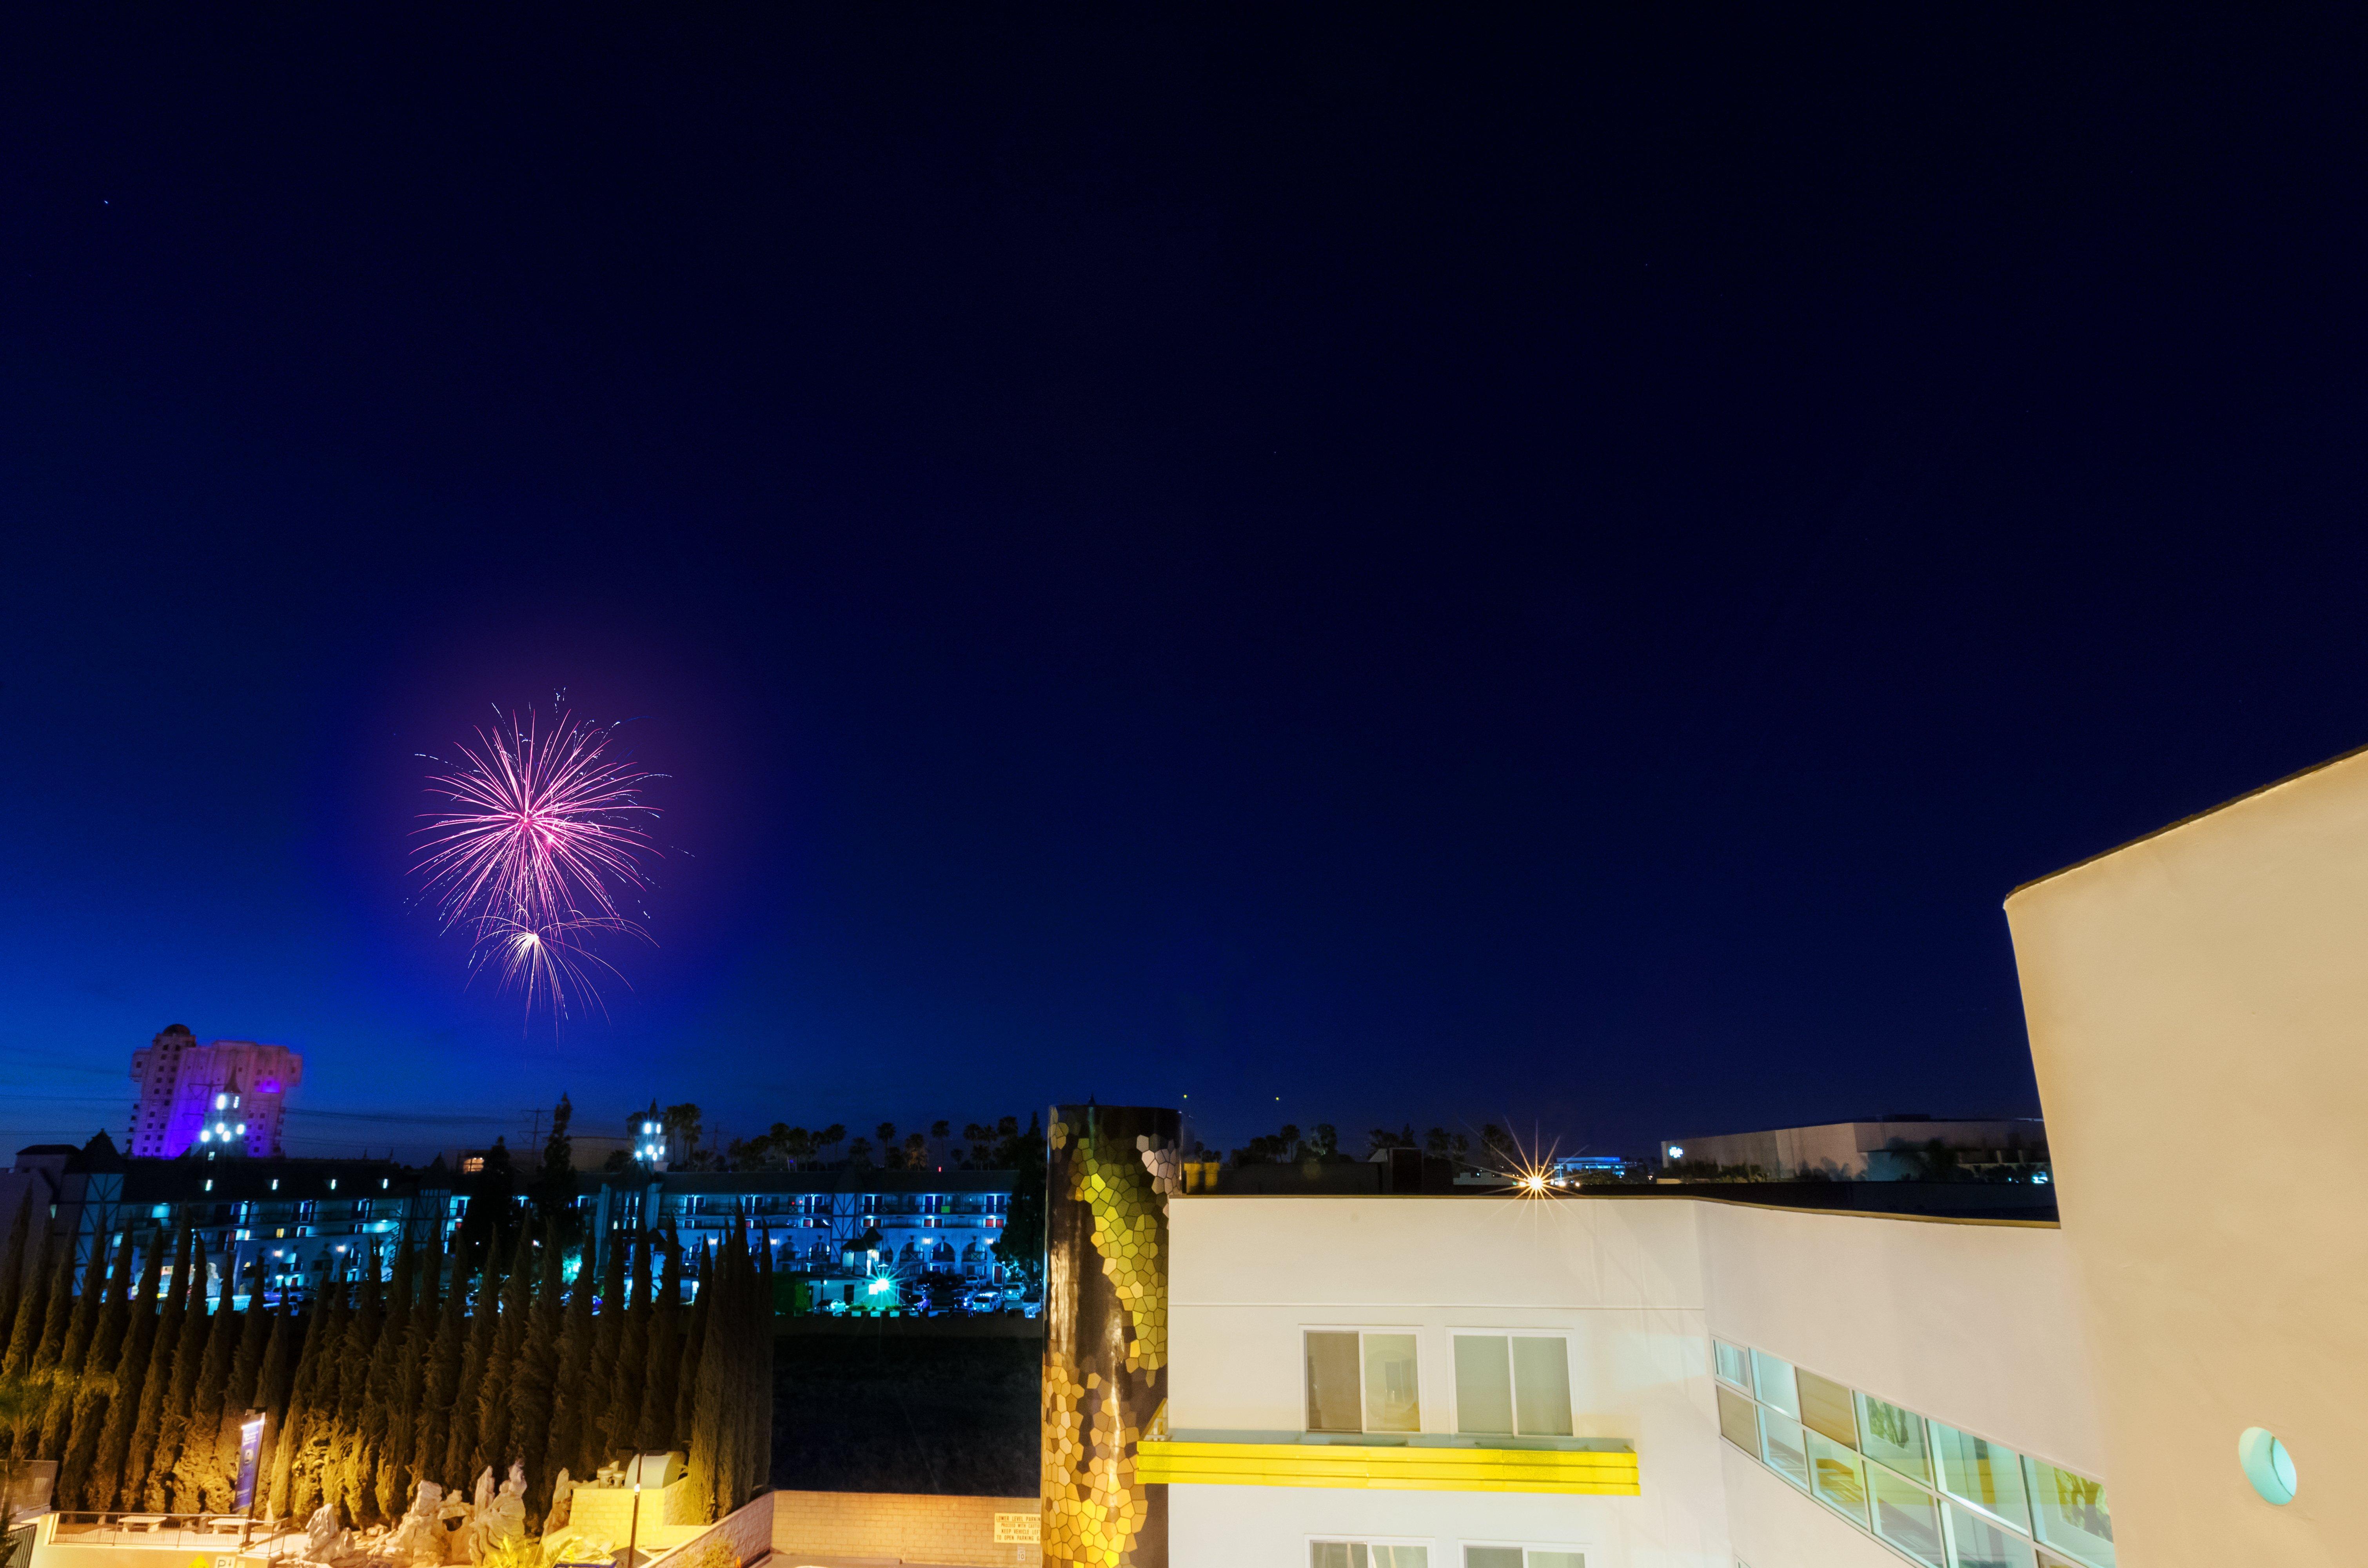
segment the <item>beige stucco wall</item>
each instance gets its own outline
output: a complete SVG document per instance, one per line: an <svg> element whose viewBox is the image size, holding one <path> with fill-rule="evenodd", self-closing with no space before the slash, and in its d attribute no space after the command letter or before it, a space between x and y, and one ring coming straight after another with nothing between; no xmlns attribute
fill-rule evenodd
<svg viewBox="0 0 2368 1568"><path fill-rule="evenodd" d="M2088 1475L2109 1479L2071 1255L2065 1235L2054 1226L1810 1213L1704 1202L1701 1222L1709 1329L1719 1337L1764 1349L1833 1380Z"/></svg>
<svg viewBox="0 0 2368 1568"><path fill-rule="evenodd" d="M2368 1362L2360 1350L2368 1314L2368 758L2351 757L2021 891L2007 903L2070 1251L2092 1334L2116 1542L2126 1561L2146 1565L2356 1562L2368 1528ZM2234 1456L2241 1428L2268 1426L2291 1446L2301 1473L2299 1499L2281 1509L2255 1497Z"/></svg>

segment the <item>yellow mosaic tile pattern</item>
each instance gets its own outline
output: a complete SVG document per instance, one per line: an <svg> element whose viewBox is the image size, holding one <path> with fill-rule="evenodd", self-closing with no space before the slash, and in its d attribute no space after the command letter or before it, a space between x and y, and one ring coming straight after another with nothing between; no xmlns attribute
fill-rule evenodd
<svg viewBox="0 0 2368 1568"><path fill-rule="evenodd" d="M1123 1424L1118 1389L1091 1372L1079 1383L1071 1358L1055 1350L1047 1354L1043 1370L1041 1426L1046 1474L1064 1478L1048 1485L1044 1501L1043 1559L1048 1563L1082 1564L1096 1568L1121 1568L1144 1527L1149 1507L1132 1456L1141 1432Z"/></svg>
<svg viewBox="0 0 2368 1568"><path fill-rule="evenodd" d="M1105 1153L1099 1140L1080 1135L1071 1164L1073 1197L1088 1204L1093 1217L1091 1242L1135 1331L1126 1346L1129 1371L1155 1371L1164 1368L1167 1357L1167 1308L1165 1278L1165 1210L1149 1171L1134 1150L1115 1157Z"/></svg>

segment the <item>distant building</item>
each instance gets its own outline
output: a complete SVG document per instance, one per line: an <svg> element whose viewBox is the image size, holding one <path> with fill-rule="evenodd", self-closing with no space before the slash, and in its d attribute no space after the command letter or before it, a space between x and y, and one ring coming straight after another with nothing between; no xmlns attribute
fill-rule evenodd
<svg viewBox="0 0 2368 1568"><path fill-rule="evenodd" d="M1657 1150L1664 1165L1695 1171L1750 1169L1768 1179L1782 1180L1804 1176L1856 1181L1927 1178L1953 1173L1978 1177L2046 1181L2049 1169L2044 1123L2037 1118L1943 1120L1922 1115L1896 1114L1881 1119L1743 1133L1665 1139Z"/></svg>
<svg viewBox="0 0 2368 1568"><path fill-rule="evenodd" d="M132 1157L176 1158L195 1145L202 1153L268 1157L281 1155L281 1126L286 1093L302 1081L302 1057L283 1047L225 1039L200 1045L185 1025L169 1026L131 1057L131 1076L139 1088L126 1147Z"/></svg>

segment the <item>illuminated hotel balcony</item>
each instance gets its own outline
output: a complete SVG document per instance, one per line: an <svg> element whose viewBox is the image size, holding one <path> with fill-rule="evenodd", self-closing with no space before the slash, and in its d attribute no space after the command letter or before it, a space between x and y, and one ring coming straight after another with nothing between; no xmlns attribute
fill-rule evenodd
<svg viewBox="0 0 2368 1568"><path fill-rule="evenodd" d="M1638 1460L1630 1442L1616 1439L1539 1438L1440 1434L1332 1436L1282 1431L1178 1431L1167 1440L1144 1439L1137 1449L1137 1480L1175 1484L1285 1486L1355 1490L1544 1493L1595 1495L1640 1495Z"/></svg>

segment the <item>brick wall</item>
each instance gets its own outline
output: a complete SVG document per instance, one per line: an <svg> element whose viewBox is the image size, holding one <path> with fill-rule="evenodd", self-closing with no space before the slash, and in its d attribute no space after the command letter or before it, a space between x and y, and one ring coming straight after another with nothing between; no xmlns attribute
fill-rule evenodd
<svg viewBox="0 0 2368 1568"><path fill-rule="evenodd" d="M799 1553L977 1568L1042 1568L1042 1547L1032 1541L996 1543L996 1515L1022 1516L1031 1523L1039 1515L1037 1497L1002 1498L983 1496L780 1491L769 1494L773 1504L772 1547L795 1562Z"/></svg>

